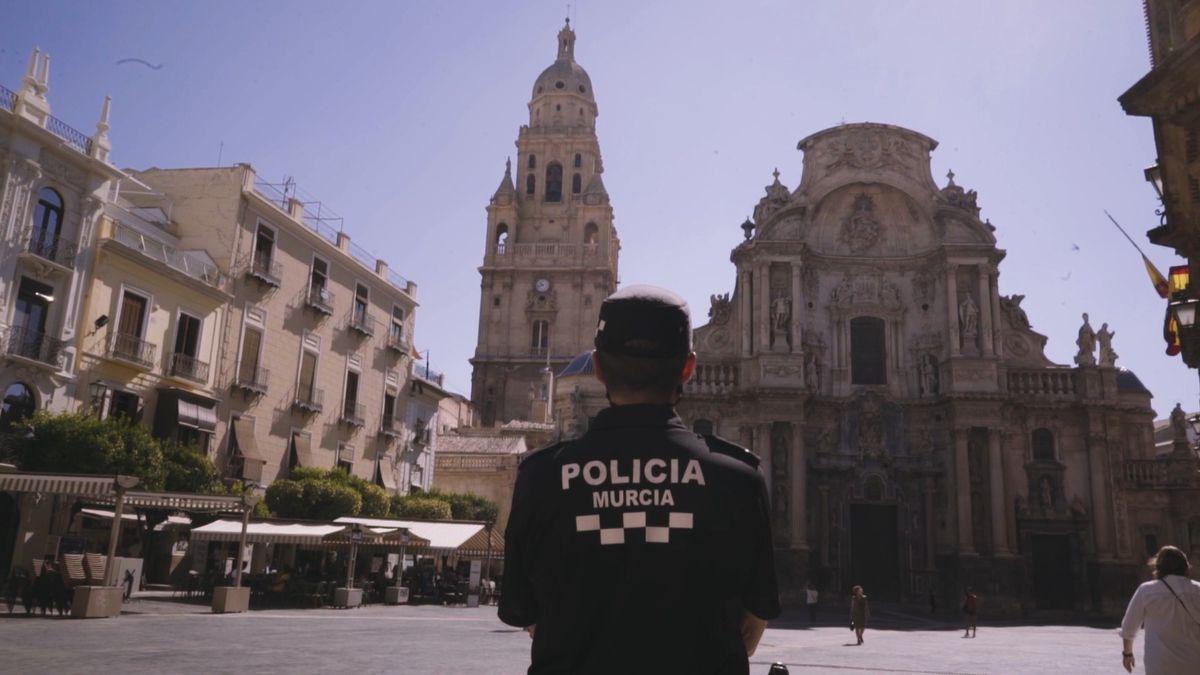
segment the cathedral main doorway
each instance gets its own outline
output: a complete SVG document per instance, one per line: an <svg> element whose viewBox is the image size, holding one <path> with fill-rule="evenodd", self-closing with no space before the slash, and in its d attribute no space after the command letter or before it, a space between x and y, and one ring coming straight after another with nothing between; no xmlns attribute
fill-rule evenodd
<svg viewBox="0 0 1200 675"><path fill-rule="evenodd" d="M1070 541L1068 535L1035 535L1031 536L1033 589L1036 608L1043 610L1072 609L1074 605L1074 589L1075 581L1072 574L1072 559Z"/></svg>
<svg viewBox="0 0 1200 675"><path fill-rule="evenodd" d="M861 585L869 596L884 600L899 601L900 595L899 542L897 528L897 509L896 505L872 504L851 504L851 577L848 586Z"/></svg>

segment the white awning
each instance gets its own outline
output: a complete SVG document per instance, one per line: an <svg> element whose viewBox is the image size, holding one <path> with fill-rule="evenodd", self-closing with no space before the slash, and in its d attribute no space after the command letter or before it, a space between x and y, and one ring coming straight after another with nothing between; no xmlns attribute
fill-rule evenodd
<svg viewBox="0 0 1200 675"><path fill-rule="evenodd" d="M247 542L253 543L292 544L308 545L321 544L326 536L346 530L345 525L286 523L250 522L247 528ZM191 535L193 541L239 541L241 534L242 523L238 520L226 520L222 519L192 530Z"/></svg>
<svg viewBox="0 0 1200 675"><path fill-rule="evenodd" d="M42 493L47 494L89 496L108 496L115 494L115 478L111 476L60 475L31 473L0 473L0 491Z"/></svg>
<svg viewBox="0 0 1200 675"><path fill-rule="evenodd" d="M160 531L166 527L175 526L190 526L192 522L189 517L181 515L169 515L166 520L155 527L155 531ZM111 520L114 516L114 512L110 510L91 508L82 508L81 513L86 516L106 520ZM140 514L132 512L123 512L121 517L122 521L130 521L135 522L140 520Z"/></svg>
<svg viewBox="0 0 1200 675"><path fill-rule="evenodd" d="M335 520L334 523L359 524L372 528L405 528L418 537L429 540L429 548L449 552L455 551L486 527L480 523L469 523L364 518L356 517L343 517Z"/></svg>

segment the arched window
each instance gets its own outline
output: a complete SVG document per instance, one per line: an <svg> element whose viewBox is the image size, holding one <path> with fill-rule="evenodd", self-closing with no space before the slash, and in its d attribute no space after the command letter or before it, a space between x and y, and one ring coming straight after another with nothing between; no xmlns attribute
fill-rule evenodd
<svg viewBox="0 0 1200 675"><path fill-rule="evenodd" d="M546 320L535 320L532 325L531 336L531 348L534 354L544 354L548 350L550 337L549 322Z"/></svg>
<svg viewBox="0 0 1200 675"><path fill-rule="evenodd" d="M884 320L876 317L856 317L850 321L851 373L851 384L877 385L886 384L886 359L885 326Z"/></svg>
<svg viewBox="0 0 1200 675"><path fill-rule="evenodd" d="M554 162L546 166L545 189L545 196L544 198L546 202L558 202L562 200L562 190L563 172L561 164Z"/></svg>
<svg viewBox="0 0 1200 675"><path fill-rule="evenodd" d="M572 194L580 194L581 190L581 176L579 173L575 173L572 178Z"/></svg>
<svg viewBox="0 0 1200 675"><path fill-rule="evenodd" d="M531 196L535 193L535 188L536 180L534 175L531 174L526 176L526 194Z"/></svg>
<svg viewBox="0 0 1200 675"><path fill-rule="evenodd" d="M586 244L590 244L595 245L598 241L598 227L594 222L590 222L585 225L583 236L583 242Z"/></svg>
<svg viewBox="0 0 1200 675"><path fill-rule="evenodd" d="M495 248L497 254L501 255L505 254L506 250L507 241L509 234L509 230L506 223L500 223L497 227L496 231Z"/></svg>
<svg viewBox="0 0 1200 675"><path fill-rule="evenodd" d="M17 382L9 385L0 404L0 428L6 430L11 429L13 425L31 416L36 409L36 400L31 389L24 383Z"/></svg>
<svg viewBox="0 0 1200 675"><path fill-rule="evenodd" d="M535 169L537 165L536 155L532 153L528 157L527 164L528 169Z"/></svg>
<svg viewBox="0 0 1200 675"><path fill-rule="evenodd" d="M573 163L574 168L581 168L582 162L582 156L579 152L574 155L574 165ZM582 113L582 109L580 109L580 113Z"/></svg>
<svg viewBox="0 0 1200 675"><path fill-rule="evenodd" d="M714 423L710 420L701 418L694 421L693 426L693 431L698 434L705 435L712 435L714 432Z"/></svg>
<svg viewBox="0 0 1200 675"><path fill-rule="evenodd" d="M52 258L60 236L64 213L64 207L61 195L52 188L44 187L39 191L37 204L35 209L33 226L29 244L30 251L43 257Z"/></svg>
<svg viewBox="0 0 1200 675"><path fill-rule="evenodd" d="M1032 452L1033 460L1038 461L1055 461L1056 457L1054 436L1052 431L1046 428L1038 428L1033 431L1031 440L1032 444Z"/></svg>

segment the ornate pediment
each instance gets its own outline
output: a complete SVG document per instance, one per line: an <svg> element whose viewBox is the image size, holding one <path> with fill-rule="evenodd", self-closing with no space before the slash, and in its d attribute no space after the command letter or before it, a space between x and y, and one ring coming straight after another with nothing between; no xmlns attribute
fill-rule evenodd
<svg viewBox="0 0 1200 675"><path fill-rule="evenodd" d="M835 307L844 308L859 306L871 306L894 310L901 310L902 304L898 287L890 281L880 275L863 274L856 276L846 272L839 284L830 292L829 304Z"/></svg>

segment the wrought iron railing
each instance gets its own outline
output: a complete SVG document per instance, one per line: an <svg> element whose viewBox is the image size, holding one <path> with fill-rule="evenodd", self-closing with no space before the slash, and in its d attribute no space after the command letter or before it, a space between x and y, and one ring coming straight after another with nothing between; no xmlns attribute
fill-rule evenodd
<svg viewBox="0 0 1200 675"><path fill-rule="evenodd" d="M65 267L72 267L78 250L76 242L60 235L55 235L38 227L28 229L27 250L34 255Z"/></svg>
<svg viewBox="0 0 1200 675"><path fill-rule="evenodd" d="M234 382L235 387L257 394L264 394L268 391L269 372L266 368L256 367L238 362Z"/></svg>
<svg viewBox="0 0 1200 675"><path fill-rule="evenodd" d="M443 373L437 371L429 368L427 364L414 364L412 368L413 375L431 383L435 384L439 387L443 385L444 377Z"/></svg>
<svg viewBox="0 0 1200 675"><path fill-rule="evenodd" d="M209 364L185 353L176 352L172 355L171 364L171 374L191 380L200 383L206 382L208 378L209 368Z"/></svg>
<svg viewBox="0 0 1200 675"><path fill-rule="evenodd" d="M333 313L333 304L335 296L327 287L310 286L305 294L305 304L317 311L323 314L330 315Z"/></svg>
<svg viewBox="0 0 1200 675"><path fill-rule="evenodd" d="M307 412L320 413L323 409L323 390L314 388L306 391L298 389L293 399L293 407Z"/></svg>
<svg viewBox="0 0 1200 675"><path fill-rule="evenodd" d="M132 335L118 332L113 332L110 337L109 346L109 356L145 367L152 367L155 358L156 345Z"/></svg>
<svg viewBox="0 0 1200 675"><path fill-rule="evenodd" d="M400 437L403 432L403 424L401 419L390 414L384 414L381 419L381 433L388 436L395 437Z"/></svg>
<svg viewBox="0 0 1200 675"><path fill-rule="evenodd" d="M407 353L410 348L410 344L404 332L402 331L398 333L393 331L389 331L387 337L386 347L400 353Z"/></svg>
<svg viewBox="0 0 1200 675"><path fill-rule="evenodd" d="M370 337L374 336L375 332L375 320L370 314L357 310L352 310L347 317L347 327L365 336Z"/></svg>
<svg viewBox="0 0 1200 675"><path fill-rule="evenodd" d="M345 423L354 426L361 427L365 425L366 408L365 404L361 404L351 399L344 402L341 419Z"/></svg>
<svg viewBox="0 0 1200 675"><path fill-rule="evenodd" d="M282 267L280 263L273 261L269 252L263 251L256 251L252 256L251 263L248 269L249 275L271 286L279 287L281 283Z"/></svg>
<svg viewBox="0 0 1200 675"><path fill-rule="evenodd" d="M92 147L92 141L86 134L75 129L58 118L51 116L47 116L46 121L46 129L63 140L70 146L85 154L90 154Z"/></svg>
<svg viewBox="0 0 1200 675"><path fill-rule="evenodd" d="M113 240L127 247L137 251L174 269L216 288L222 288L227 280L216 266L191 257L160 241L120 222L114 222Z"/></svg>
<svg viewBox="0 0 1200 675"><path fill-rule="evenodd" d="M6 354L12 355L58 367L62 350L66 343L61 340L23 326L13 326L6 329L3 344Z"/></svg>
<svg viewBox="0 0 1200 675"><path fill-rule="evenodd" d="M10 111L14 111L17 96L16 93L1 85L0 86L0 108L2 108Z"/></svg>

